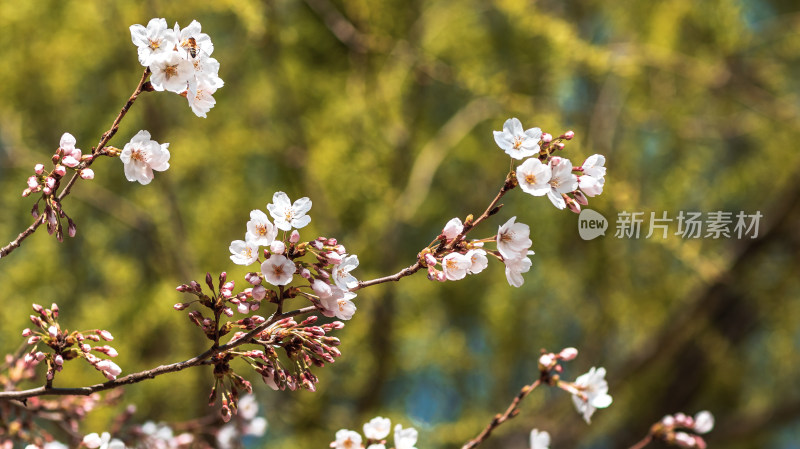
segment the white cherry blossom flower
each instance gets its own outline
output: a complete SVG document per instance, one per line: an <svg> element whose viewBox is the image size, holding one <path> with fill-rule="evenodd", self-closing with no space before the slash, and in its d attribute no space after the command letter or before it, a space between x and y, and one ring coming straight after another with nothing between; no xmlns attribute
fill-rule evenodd
<svg viewBox="0 0 800 449"><path fill-rule="evenodd" d="M196 78L198 85L203 84L207 89L211 89L215 90L224 86L224 81L218 76L220 65L220 63L214 58L208 56L203 52L190 60L194 69L194 75Z"/></svg>
<svg viewBox="0 0 800 449"><path fill-rule="evenodd" d="M375 417L363 426L364 435L369 439L380 440L388 436L392 429L390 419L381 417Z"/></svg>
<svg viewBox="0 0 800 449"><path fill-rule="evenodd" d="M413 428L409 428L403 429L401 425L397 424L394 430L394 443L396 449L417 449L414 447L417 441L418 435L417 430Z"/></svg>
<svg viewBox="0 0 800 449"><path fill-rule="evenodd" d="M496 239L497 247L504 259L510 259L524 257L533 243L529 237L531 228L526 224L522 223L515 223L516 217L515 215L499 228Z"/></svg>
<svg viewBox="0 0 800 449"><path fill-rule="evenodd" d="M282 255L271 255L261 266L261 270L265 277L265 280L271 284L277 286L286 285L291 282L296 268L294 263L286 257Z"/></svg>
<svg viewBox="0 0 800 449"><path fill-rule="evenodd" d="M357 286L358 286L358 280L349 272L359 266L359 261L357 255L348 255L342 259L341 263L337 265L334 265L331 271L331 278L337 286L343 290L348 291Z"/></svg>
<svg viewBox="0 0 800 449"><path fill-rule="evenodd" d="M130 26L132 41L137 47L139 62L145 67L150 66L154 58L166 53L172 52L178 41L176 33L172 30L168 28L165 18L155 18L150 20L146 28L139 24Z"/></svg>
<svg viewBox="0 0 800 449"><path fill-rule="evenodd" d="M583 417L586 422L589 423L592 415L597 408L607 408L612 402L612 398L608 393L608 385L605 379L606 370L602 367L598 368L592 367L589 372L578 377L574 384L586 397L585 399L578 395L573 395L572 399L577 410Z"/></svg>
<svg viewBox="0 0 800 449"><path fill-rule="evenodd" d="M604 184L604 178L596 178L587 175L583 175L578 177L578 185L580 189L586 196L593 197L601 194L603 190Z"/></svg>
<svg viewBox="0 0 800 449"><path fill-rule="evenodd" d="M153 88L158 91L166 90L177 93L181 93L188 90L193 91L196 85L195 70L192 63L182 58L178 52L171 52L161 54L152 58L149 67L152 73L150 78L150 82Z"/></svg>
<svg viewBox="0 0 800 449"><path fill-rule="evenodd" d="M699 434L704 434L710 432L713 428L715 423L713 415L708 411L702 411L697 413L694 417L694 423L693 430Z"/></svg>
<svg viewBox="0 0 800 449"><path fill-rule="evenodd" d="M312 201L307 197L300 198L292 204L287 194L283 192L276 192L273 196L273 203L268 204L267 208L274 220L276 226L281 230L288 231L294 228L299 229L304 227L310 222L311 218L305 214L312 208Z"/></svg>
<svg viewBox="0 0 800 449"><path fill-rule="evenodd" d="M514 159L522 159L537 154L540 148L538 143L542 136L542 131L538 128L532 128L524 131L521 122L516 118L510 118L504 123L502 131L493 131L496 144Z"/></svg>
<svg viewBox="0 0 800 449"><path fill-rule="evenodd" d="M366 448L368 449L386 449L386 446L383 444L371 444L371 445Z"/></svg>
<svg viewBox="0 0 800 449"><path fill-rule="evenodd" d="M550 186L550 190L547 194L552 203L559 209L565 209L566 203L561 194L572 192L578 188L578 183L577 176L572 173L572 163L567 159L556 157L552 157L549 164L551 169L552 175L549 181Z"/></svg>
<svg viewBox="0 0 800 449"><path fill-rule="evenodd" d="M243 419L248 421L253 419L257 416L259 407L255 395L251 394L244 394L239 400L237 406L238 410L237 414Z"/></svg>
<svg viewBox="0 0 800 449"><path fill-rule="evenodd" d="M345 429L340 429L336 434L336 440L333 447L336 449L361 449L362 437L357 432Z"/></svg>
<svg viewBox="0 0 800 449"><path fill-rule="evenodd" d="M534 196L544 196L550 191L551 187L549 183L552 174L549 165L544 164L537 158L529 158L516 168L516 177L519 185L522 190Z"/></svg>
<svg viewBox="0 0 800 449"><path fill-rule="evenodd" d="M141 130L124 147L120 155L120 159L124 165L124 171L127 179L132 182L137 181L143 185L149 184L154 177L153 170L158 171L166 171L169 167L170 154L168 150L169 143L161 144L151 139L149 131Z"/></svg>
<svg viewBox="0 0 800 449"><path fill-rule="evenodd" d="M71 157L76 160L80 160L82 154L80 149L75 148L76 140L74 136L69 133L64 133L61 137L59 146L63 152L65 158L67 157Z"/></svg>
<svg viewBox="0 0 800 449"><path fill-rule="evenodd" d="M586 159L582 165L583 171L584 174L599 179L604 177L606 173L606 167L604 167L605 161L605 156L598 154L594 154Z"/></svg>
<svg viewBox="0 0 800 449"><path fill-rule="evenodd" d="M101 360L94 366L99 370L105 375L105 377L111 380L115 380L118 375L121 374L121 368L117 364L112 361L108 360Z"/></svg>
<svg viewBox="0 0 800 449"><path fill-rule="evenodd" d="M536 429L532 429L530 436L530 449L549 449L550 441L550 436L548 432L544 431L539 431Z"/></svg>
<svg viewBox="0 0 800 449"><path fill-rule="evenodd" d="M198 83L194 92L189 91L186 97L191 109L198 117L207 118L207 113L215 106L216 102L213 96L217 89L218 88L202 83Z"/></svg>
<svg viewBox="0 0 800 449"><path fill-rule="evenodd" d="M470 260L471 264L468 270L468 274L475 274L479 273L485 269L488 265L488 261L486 253L483 249L472 249L467 252L465 256Z"/></svg>
<svg viewBox="0 0 800 449"><path fill-rule="evenodd" d="M248 422L244 424L242 431L244 435L250 435L260 437L264 435L267 429L268 425L266 418L258 416L254 418Z"/></svg>
<svg viewBox="0 0 800 449"><path fill-rule="evenodd" d="M209 35L201 32L201 25L198 21L194 20L186 27L181 30L177 22L174 27L174 32L178 41L177 45L186 53L187 59L197 57L201 54L208 55L212 54L214 47Z"/></svg>
<svg viewBox="0 0 800 449"><path fill-rule="evenodd" d="M90 449L125 449L125 445L121 440L115 439L112 440L110 434L107 432L103 432L101 436L96 433L87 434L83 439L83 444Z"/></svg>
<svg viewBox="0 0 800 449"><path fill-rule="evenodd" d="M253 243L260 246L268 246L276 239L279 229L270 222L266 214L260 210L252 210L250 213L250 219L246 225L247 231L246 236L249 236Z"/></svg>
<svg viewBox="0 0 800 449"><path fill-rule="evenodd" d="M453 281L462 279L467 275L467 271L471 268L472 264L471 258L469 258L463 254L453 252L444 257L442 261L443 272L444 272L447 279Z"/></svg>
<svg viewBox="0 0 800 449"><path fill-rule="evenodd" d="M456 217L452 219L447 223L443 229L442 234L449 240L453 239L463 231L463 225L460 219Z"/></svg>
<svg viewBox="0 0 800 449"><path fill-rule="evenodd" d="M336 317L343 320L350 320L357 309L355 305L351 300L357 296L355 293L345 291L335 285L329 285L323 281L316 279L311 285L313 290L319 297L320 302L323 307L323 315L330 317Z"/></svg>
<svg viewBox="0 0 800 449"><path fill-rule="evenodd" d="M236 264L246 266L250 265L258 260L259 254L259 245L255 243L250 234L246 234L246 241L238 240L232 241L229 247L231 254L230 259Z"/></svg>
<svg viewBox="0 0 800 449"><path fill-rule="evenodd" d="M504 259L505 267L505 273L510 286L519 287L524 284L524 279L521 273L525 273L529 271L532 264L531 260L526 255L515 258ZM531 250L530 254L533 254Z"/></svg>

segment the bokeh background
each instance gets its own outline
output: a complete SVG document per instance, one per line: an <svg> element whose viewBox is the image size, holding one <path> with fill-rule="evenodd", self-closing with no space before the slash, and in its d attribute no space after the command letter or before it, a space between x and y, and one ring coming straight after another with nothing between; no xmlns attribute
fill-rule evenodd
<svg viewBox="0 0 800 449"><path fill-rule="evenodd" d="M431 283L422 275L360 292L356 316L341 333L343 357L319 371L319 392L273 392L252 375L269 428L264 438L247 441L249 447L292 448L325 447L339 428L359 429L371 416L382 415L420 430L419 448L453 448L473 437L535 375L538 350L575 346L582 352L564 373L572 379L592 366L606 366L614 404L585 425L563 391L537 390L523 405L521 415L494 433L486 448L524 448L532 427L550 431L554 448L620 448L633 444L666 412L712 410L718 425L707 439L711 448L800 448L800 260L800 207L796 172L800 162L800 7L792 0L613 2L593 1L359 0L143 2L0 1L0 234L4 245L29 224L32 200L19 197L35 163L48 161L63 132L73 133L84 151L96 144L136 85L141 72L127 27L160 16L184 26L196 18L212 38L225 84L206 120L194 116L184 99L169 93L143 94L110 144L121 147L141 128L171 146L171 167L147 186L126 182L119 160L98 160L95 181L79 183L64 206L78 223L78 236L61 244L41 230L0 264L0 350L11 351L19 345L31 302L60 304L63 324L71 328L107 328L114 333L125 373L187 358L205 349L198 330L170 307L181 299L174 286L224 269L239 283L246 270L229 262L229 241L243 238L250 209L264 209L276 190L313 199L312 222L301 234L335 236L362 260L356 276L368 280L406 267L451 217L481 212L500 186L510 163L491 138L509 116L557 135L571 128L577 135L565 155L577 163L595 152L607 155L607 188L588 206L610 219L609 233L590 242L579 239L576 216L516 190L478 235L490 236L511 215L531 226L535 257L522 289L509 288L500 263L459 283ZM212 412L205 404L212 377L208 369L193 369L126 388L123 404L137 404L136 420L188 421ZM719 211L763 213L758 239L645 237L650 214ZM615 221L621 211L646 213L640 239L615 238ZM62 386L103 381L98 372L71 365L58 382ZM117 410L98 411L86 421L85 432L105 430Z"/></svg>

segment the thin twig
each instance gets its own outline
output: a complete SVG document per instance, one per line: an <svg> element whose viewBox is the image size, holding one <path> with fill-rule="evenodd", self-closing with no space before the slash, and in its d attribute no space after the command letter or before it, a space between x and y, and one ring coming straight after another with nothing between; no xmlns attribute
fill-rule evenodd
<svg viewBox="0 0 800 449"><path fill-rule="evenodd" d="M463 445L461 449L473 449L486 440L491 435L492 431L508 420L519 414L519 404L536 388L541 384L541 379L538 379L530 385L524 386L513 400L504 413L495 415L487 426L481 432L478 436Z"/></svg>
<svg viewBox="0 0 800 449"><path fill-rule="evenodd" d="M646 435L643 439L632 446L628 449L640 449L646 447L649 443L653 441L653 438L651 434Z"/></svg>
<svg viewBox="0 0 800 449"><path fill-rule="evenodd" d="M111 138L115 135L119 128L119 124L133 104L138 96L144 91L144 86L150 74L149 68L146 68L135 90L114 121L110 129L102 135L97 146L92 148L92 154L93 158L82 162L81 168L88 168L93 162L96 156L104 155L105 146ZM20 246L21 242L35 232L39 226L43 224L46 219L46 215L42 214L26 229L7 245L4 247L0 248L0 257L6 256ZM79 171L76 171L70 179L57 197L59 203L70 193L72 186L76 183L80 176Z"/></svg>

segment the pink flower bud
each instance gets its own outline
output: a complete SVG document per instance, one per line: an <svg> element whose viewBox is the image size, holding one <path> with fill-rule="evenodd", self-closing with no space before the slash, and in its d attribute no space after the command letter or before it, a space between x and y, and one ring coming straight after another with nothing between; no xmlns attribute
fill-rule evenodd
<svg viewBox="0 0 800 449"><path fill-rule="evenodd" d="M40 361L44 360L45 356L46 356L43 352L39 351L37 351L34 356L35 356L36 360Z"/></svg>
<svg viewBox="0 0 800 449"><path fill-rule="evenodd" d="M252 288L252 296L254 300L260 301L264 299L267 293L266 288L262 285L258 285Z"/></svg>
<svg viewBox="0 0 800 449"><path fill-rule="evenodd" d="M44 187L42 190L45 195L51 195L52 193L52 188L48 187ZM25 190L29 193L26 195L24 191L23 194L23 196L27 196L30 194L30 191Z"/></svg>
<svg viewBox="0 0 800 449"><path fill-rule="evenodd" d="M94 179L94 174L93 170L89 168L85 168L80 171L80 175L82 179L89 180Z"/></svg>
<svg viewBox="0 0 800 449"><path fill-rule="evenodd" d="M446 280L446 276L444 272L439 270L438 269L436 273L437 279L437 281L441 282L445 282Z"/></svg>
<svg viewBox="0 0 800 449"><path fill-rule="evenodd" d="M329 238L326 242L327 246L336 246L338 242L337 239L333 238Z"/></svg>
<svg viewBox="0 0 800 449"><path fill-rule="evenodd" d="M430 267L434 267L437 263L436 259L432 254L428 253L424 256L426 264Z"/></svg>
<svg viewBox="0 0 800 449"><path fill-rule="evenodd" d="M48 329L48 333L51 338L56 338L58 334L58 328L55 326L50 326Z"/></svg>
<svg viewBox="0 0 800 449"><path fill-rule="evenodd" d="M226 316L231 317L235 314L234 313L232 309L228 307L226 307L223 311L223 312Z"/></svg>
<svg viewBox="0 0 800 449"><path fill-rule="evenodd" d="M559 353L559 357L563 360L566 361L570 361L574 359L575 359L578 354L578 350L573 347L569 347L564 349Z"/></svg>
<svg viewBox="0 0 800 449"><path fill-rule="evenodd" d="M542 355L541 355L538 361L540 370L549 370L555 362L555 360L553 356L553 354L544 354Z"/></svg>
<svg viewBox="0 0 800 449"><path fill-rule="evenodd" d="M47 188L53 189L55 186L56 180L52 177L47 177L45 180L45 184Z"/></svg>
<svg viewBox="0 0 800 449"><path fill-rule="evenodd" d="M42 174L44 170L44 165L42 164L36 164L34 168L35 173L38 174Z"/></svg>
<svg viewBox="0 0 800 449"><path fill-rule="evenodd" d="M242 314L244 314L248 313L250 309L249 304L245 302L240 302L237 307L237 311Z"/></svg>
<svg viewBox="0 0 800 449"><path fill-rule="evenodd" d="M570 140L575 137L573 136L575 135L574 131L570 130L566 132L560 137L566 140Z"/></svg>
<svg viewBox="0 0 800 449"><path fill-rule="evenodd" d="M282 241L278 240L274 240L270 245L270 253L279 255L284 253L285 249L285 245Z"/></svg>
<svg viewBox="0 0 800 449"><path fill-rule="evenodd" d="M548 133L543 133L541 137L542 142L545 143L550 143L553 139L552 135Z"/></svg>
<svg viewBox="0 0 800 449"><path fill-rule="evenodd" d="M553 145L559 150L563 150L565 148L565 144L562 142L557 142L557 143Z"/></svg>
<svg viewBox="0 0 800 449"><path fill-rule="evenodd" d="M318 250L321 250L323 246L322 242L321 242L317 240L312 242L311 241L311 246Z"/></svg>
<svg viewBox="0 0 800 449"><path fill-rule="evenodd" d="M570 198L565 198L565 201L567 206L569 210L575 213L579 214L581 210L581 206L574 200Z"/></svg>
<svg viewBox="0 0 800 449"><path fill-rule="evenodd" d="M676 432L674 435L674 443L680 447L688 448L692 448L696 446L695 439L694 437L684 432Z"/></svg>
<svg viewBox="0 0 800 449"><path fill-rule="evenodd" d="M72 156L66 156L66 157L62 159L62 164L67 167L73 168L77 166L80 162Z"/></svg>
<svg viewBox="0 0 800 449"><path fill-rule="evenodd" d="M306 279L310 279L311 277L311 272L306 268L302 268L300 271L301 278L302 277Z"/></svg>
<svg viewBox="0 0 800 449"><path fill-rule="evenodd" d="M80 345L80 347L82 351L87 353L91 350L91 346L88 344L84 343Z"/></svg>
<svg viewBox="0 0 800 449"><path fill-rule="evenodd" d="M96 333L102 338L107 341L112 341L114 338L110 332L106 330L98 330Z"/></svg>
<svg viewBox="0 0 800 449"><path fill-rule="evenodd" d="M40 341L40 337L38 336L32 336L27 340L27 344L32 345L37 343Z"/></svg>
<svg viewBox="0 0 800 449"><path fill-rule="evenodd" d="M295 243L299 242L300 238L300 235L298 231L294 229L290 235L290 240L289 238L290 243Z"/></svg>
<svg viewBox="0 0 800 449"><path fill-rule="evenodd" d="M32 335L33 334L31 329L27 328L23 330L22 335L24 337L28 337Z"/></svg>
<svg viewBox="0 0 800 449"><path fill-rule="evenodd" d="M588 200L584 194L580 190L576 190L574 193L574 197L577 203L584 206L588 204Z"/></svg>
<svg viewBox="0 0 800 449"><path fill-rule="evenodd" d="M328 262L332 264L337 265L341 264L342 260L343 260L342 256L338 253L333 251L328 251L330 252L324 253L324 257L328 260Z"/></svg>
<svg viewBox="0 0 800 449"><path fill-rule="evenodd" d="M54 356L54 363L57 365L63 365L64 360L63 359L62 355L58 354Z"/></svg>
<svg viewBox="0 0 800 449"><path fill-rule="evenodd" d="M671 415L665 415L661 420L661 424L666 427L671 428L675 426L675 418Z"/></svg>
<svg viewBox="0 0 800 449"><path fill-rule="evenodd" d="M27 183L28 187L32 189L37 187L39 185L38 180L36 176L31 176L27 179Z"/></svg>
<svg viewBox="0 0 800 449"><path fill-rule="evenodd" d="M76 226L74 222L70 219L68 221L68 235L71 237L75 237L76 233Z"/></svg>
<svg viewBox="0 0 800 449"><path fill-rule="evenodd" d="M178 311L185 310L188 306L190 304L186 303L177 303L173 306L174 310Z"/></svg>

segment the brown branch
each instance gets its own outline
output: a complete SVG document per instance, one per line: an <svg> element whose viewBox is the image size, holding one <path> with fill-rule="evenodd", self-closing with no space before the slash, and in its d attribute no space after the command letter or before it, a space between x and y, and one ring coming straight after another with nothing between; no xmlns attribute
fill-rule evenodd
<svg viewBox="0 0 800 449"><path fill-rule="evenodd" d="M653 441L653 438L651 434L649 434L646 436L641 440L629 448L630 449L640 449L646 447L649 443Z"/></svg>
<svg viewBox="0 0 800 449"><path fill-rule="evenodd" d="M144 86L150 74L149 68L146 68L135 90L114 121L110 129L103 134L97 146L92 148L92 158L82 162L79 168L88 168L97 156L105 155L104 150L107 143L118 131L120 123L139 95L145 90ZM4 247L0 248L0 258L7 255L20 246L21 242L34 233L41 224L45 223L46 215L42 214L26 229L7 245ZM72 186L76 183L80 176L79 171L76 171L70 179L57 197L59 203L70 193Z"/></svg>
<svg viewBox="0 0 800 449"><path fill-rule="evenodd" d="M59 396L72 395L81 395L85 396L97 392L116 388L126 385L137 383L147 379L151 379L164 374L181 371L191 367L207 364L207 360L216 355L227 351L249 342L258 334L269 326L282 319L318 310L315 306L311 306L279 314L275 314L268 320L249 332L242 338L217 347L213 347L198 355L185 361L159 366L155 368L135 373L107 382L84 387L58 388L45 386L21 391L6 391L0 392L0 400L21 400L31 397L53 395Z"/></svg>
<svg viewBox="0 0 800 449"><path fill-rule="evenodd" d="M473 449L486 440L491 435L492 431L508 420L519 414L519 404L536 388L541 384L541 379L537 379L533 384L524 386L510 404L504 413L495 415L487 426L482 430L480 434L463 445L461 449Z"/></svg>

